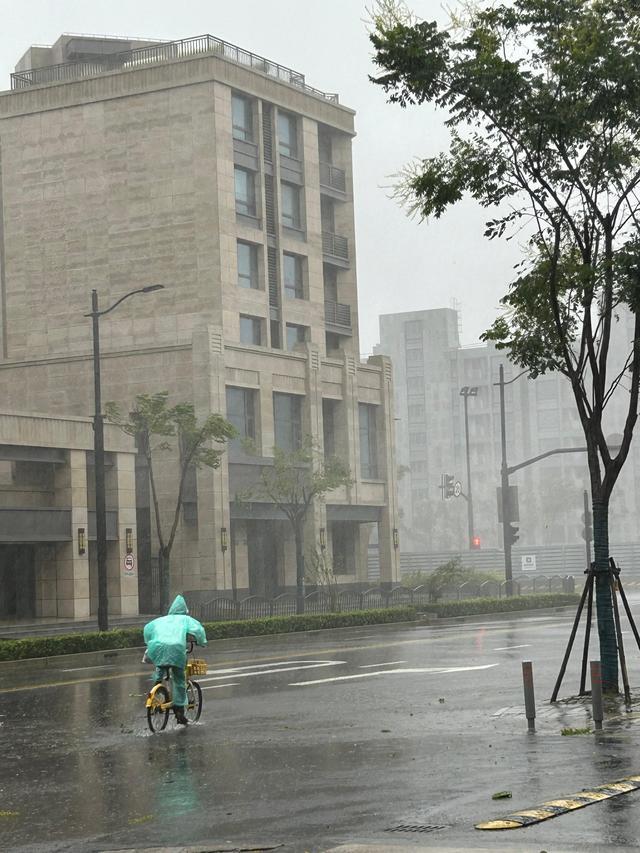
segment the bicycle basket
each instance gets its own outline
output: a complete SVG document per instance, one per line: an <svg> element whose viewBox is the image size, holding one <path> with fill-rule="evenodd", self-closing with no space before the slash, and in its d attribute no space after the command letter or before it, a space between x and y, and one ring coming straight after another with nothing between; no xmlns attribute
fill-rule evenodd
<svg viewBox="0 0 640 853"><path fill-rule="evenodd" d="M205 660L197 659L190 659L187 664L187 677L198 676L202 676L207 674L207 663Z"/></svg>

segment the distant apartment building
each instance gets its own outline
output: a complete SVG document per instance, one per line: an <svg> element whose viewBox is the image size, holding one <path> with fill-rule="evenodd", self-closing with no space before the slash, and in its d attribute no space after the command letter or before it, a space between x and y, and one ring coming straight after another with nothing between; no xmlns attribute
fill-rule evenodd
<svg viewBox="0 0 640 853"><path fill-rule="evenodd" d="M190 480L172 563L172 588L204 598L233 589L269 597L295 585L294 541L285 519L271 503L235 499L272 459L274 446L293 450L309 434L320 448L347 461L354 481L315 506L308 523L307 544L327 551L341 582L365 582L367 541L374 530L380 543L382 580L393 581L398 575L391 367L386 356L359 359L351 146L355 115L334 96L310 87L302 74L207 35L171 43L63 35L51 48L31 47L17 65L10 91L0 93L0 383L4 411L87 417L93 412L90 300L95 287L102 309L133 289L161 283L165 290L128 300L101 321L103 398L129 408L137 394L168 390L171 402L192 400L200 417L219 411L239 430L219 470L199 469ZM147 474L138 455L135 482L137 521L129 545L137 556L141 609L153 607L156 543ZM162 511L169 519L177 490L177 459L174 455L158 467ZM91 536L75 574L86 581L88 609L95 613L96 592L94 546ZM109 545L109 579L115 591L126 547L118 533ZM25 533L20 545L38 577L41 550L48 546ZM80 484L91 512L92 459L90 454ZM130 612L136 605L113 594L111 612ZM64 533L78 553L77 525ZM0 552L7 541L0 499ZM254 443L256 454L245 453L243 438ZM118 513L113 495L108 510Z"/></svg>
<svg viewBox="0 0 640 853"><path fill-rule="evenodd" d="M514 465L558 449L585 447L584 438L569 382L560 374L547 374L531 381L527 376L515 379L522 372L492 345L460 346L458 312L449 308L381 315L380 320L380 343L376 351L391 356L394 372L400 525L403 551L457 551L470 548L467 496L468 491L463 388L477 389L467 400L473 527L479 548L502 548L502 528L498 521L496 488L500 485L501 449L499 366L504 365L505 384L505 419L508 465ZM590 489L586 457L582 451L550 455L512 475L511 483L518 486L520 546L580 544L584 489ZM637 438L614 493L611 508L611 540L614 545L638 542L637 521L640 497L637 489L640 460ZM623 386L610 407L611 443L615 445L615 429L621 430L626 393ZM634 337L624 315L616 335L611 368L619 363L624 343ZM461 487L460 497L442 500L442 474L452 474Z"/></svg>

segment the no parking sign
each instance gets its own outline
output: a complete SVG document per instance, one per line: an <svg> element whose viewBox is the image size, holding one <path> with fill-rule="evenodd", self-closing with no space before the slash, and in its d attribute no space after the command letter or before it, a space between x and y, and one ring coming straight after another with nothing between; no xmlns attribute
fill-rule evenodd
<svg viewBox="0 0 640 853"><path fill-rule="evenodd" d="M124 575L129 576L133 575L135 572L135 560L134 555L130 553L125 556L124 561Z"/></svg>

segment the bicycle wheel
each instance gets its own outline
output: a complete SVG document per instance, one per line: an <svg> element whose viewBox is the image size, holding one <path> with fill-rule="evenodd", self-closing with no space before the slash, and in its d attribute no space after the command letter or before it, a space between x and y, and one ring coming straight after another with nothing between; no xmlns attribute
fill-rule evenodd
<svg viewBox="0 0 640 853"><path fill-rule="evenodd" d="M158 685L151 690L151 703L147 708L147 720L150 730L155 733L164 730L167 724L169 715L169 708L163 709L162 705L170 702L170 697L167 688L162 685Z"/></svg>
<svg viewBox="0 0 640 853"><path fill-rule="evenodd" d="M186 693L187 697L187 704L185 708L185 715L190 723L197 722L200 717L202 709L202 691L199 684L195 681L189 680L187 683Z"/></svg>

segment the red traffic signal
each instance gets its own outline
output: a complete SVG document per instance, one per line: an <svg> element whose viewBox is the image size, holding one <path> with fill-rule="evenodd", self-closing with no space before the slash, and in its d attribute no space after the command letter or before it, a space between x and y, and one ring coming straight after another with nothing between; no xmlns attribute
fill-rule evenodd
<svg viewBox="0 0 640 853"><path fill-rule="evenodd" d="M473 536L471 542L472 549L480 549L481 547L481 541L479 536Z"/></svg>

